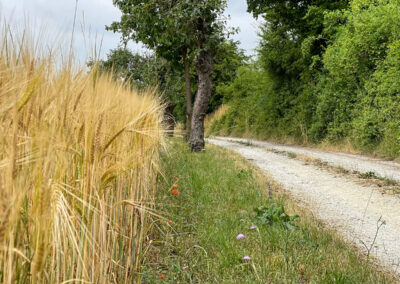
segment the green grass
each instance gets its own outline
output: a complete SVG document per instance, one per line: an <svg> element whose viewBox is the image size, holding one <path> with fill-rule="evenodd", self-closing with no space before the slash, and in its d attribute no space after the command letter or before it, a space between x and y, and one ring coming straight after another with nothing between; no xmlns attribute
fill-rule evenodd
<svg viewBox="0 0 400 284"><path fill-rule="evenodd" d="M167 219L155 223L151 243L151 248L146 255L143 274L143 283L311 283L389 283L394 280L391 275L382 272L374 265L364 260L354 248L343 241L333 232L323 228L321 224L311 218L309 213L300 209L286 196L280 193L279 186L260 175L259 171L234 154L213 146L208 146L205 153L193 154L187 151L187 147L179 140L171 140L168 155L163 155L165 176L160 181L162 189L158 193L159 209ZM178 177L178 196L171 193L174 177ZM288 215L272 213L283 204ZM257 218L254 209L265 206L261 211L262 218ZM239 233L246 235L245 239L235 240ZM251 256L251 261L241 260L244 255ZM258 225L258 230L249 230L250 225ZM272 189L272 201L268 195L268 188ZM173 224L169 226L167 220L172 220ZM165 279L158 278L165 273ZM297 213L300 218L292 218Z"/></svg>

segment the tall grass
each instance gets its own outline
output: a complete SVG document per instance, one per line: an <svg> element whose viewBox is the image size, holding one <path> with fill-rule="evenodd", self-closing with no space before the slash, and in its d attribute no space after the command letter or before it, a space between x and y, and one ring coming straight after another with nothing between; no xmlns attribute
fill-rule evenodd
<svg viewBox="0 0 400 284"><path fill-rule="evenodd" d="M98 73L95 68L88 73L84 67L74 67L56 60L56 50L50 51L40 47L40 40L32 40L28 32L16 33L4 25L0 42L0 283L60 283L64 282L127 283L138 282L141 261L146 250L145 240L152 223L150 217L155 213L152 208L158 170L159 151L163 144L162 121L162 106L152 91L140 94L121 83L113 81L110 75Z"/></svg>
<svg viewBox="0 0 400 284"><path fill-rule="evenodd" d="M204 124L205 126L205 131L207 136L214 135L219 131L215 131L216 123L218 123L227 112L229 108L228 105L221 105L216 111L206 116Z"/></svg>

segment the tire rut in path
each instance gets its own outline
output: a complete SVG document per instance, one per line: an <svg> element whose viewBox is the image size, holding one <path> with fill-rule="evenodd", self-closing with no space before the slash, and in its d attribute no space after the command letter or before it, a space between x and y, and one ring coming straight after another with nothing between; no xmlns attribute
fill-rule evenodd
<svg viewBox="0 0 400 284"><path fill-rule="evenodd" d="M208 139L208 142L234 151L245 158L250 160L277 181L281 183L285 189L293 194L298 198L322 221L339 232L347 239L360 247L362 251L367 252L362 242L370 247L373 242L377 229L378 220L382 218L386 223L380 229L371 253L380 263L391 267L396 273L400 273L398 268L400 261L400 200L397 196L381 194L376 188L361 186L343 177L339 177L314 166L306 165L299 161L256 147L239 144L219 139Z"/></svg>

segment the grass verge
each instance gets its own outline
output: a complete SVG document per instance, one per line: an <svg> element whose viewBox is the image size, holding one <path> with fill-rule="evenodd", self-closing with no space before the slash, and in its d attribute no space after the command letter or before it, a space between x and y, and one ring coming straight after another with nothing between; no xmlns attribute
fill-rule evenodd
<svg viewBox="0 0 400 284"><path fill-rule="evenodd" d="M171 140L170 154L163 157L165 176L161 182L164 189L159 195L158 205L169 221L161 221L155 226L159 229L152 237L152 247L147 255L143 277L145 283L163 282L178 283L302 283L316 282L333 283L391 283L395 278L364 259L356 249L342 240L333 232L324 228L319 222L315 221L307 211L301 209L282 192L278 185L261 174L258 170L236 155L214 146L208 146L205 153L191 154L180 140ZM174 182L178 191L177 196L172 193ZM238 234L244 234L244 238L237 240ZM252 260L243 260L244 256L249 256ZM253 231L249 228L253 225L258 226ZM258 207L258 218L254 209ZM300 218L293 218L296 213Z"/></svg>

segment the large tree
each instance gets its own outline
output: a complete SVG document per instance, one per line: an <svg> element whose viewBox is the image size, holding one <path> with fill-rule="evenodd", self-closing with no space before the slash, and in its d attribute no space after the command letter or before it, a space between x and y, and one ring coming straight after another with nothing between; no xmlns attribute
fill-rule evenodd
<svg viewBox="0 0 400 284"><path fill-rule="evenodd" d="M189 143L193 151L200 151L204 149L204 118L210 98L212 87L213 60L216 48L224 36L224 28L225 22L220 19L226 5L226 0L211 0L199 1L189 0L185 1L169 0L162 1L156 0L114 0L113 3L122 11L121 21L112 23L109 29L122 33L122 37L126 41L131 39L142 43L149 48L154 50L159 55L172 62L184 62L186 78L187 119L190 120L191 99L189 69L189 58L192 53L195 57L195 66L198 77L198 86L191 118L191 130Z"/></svg>

